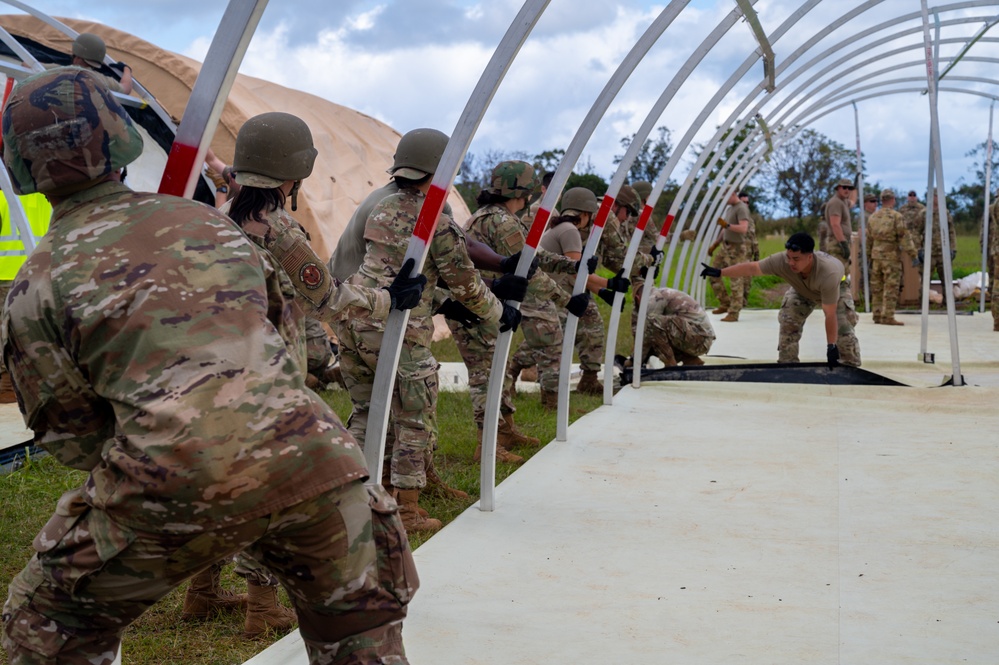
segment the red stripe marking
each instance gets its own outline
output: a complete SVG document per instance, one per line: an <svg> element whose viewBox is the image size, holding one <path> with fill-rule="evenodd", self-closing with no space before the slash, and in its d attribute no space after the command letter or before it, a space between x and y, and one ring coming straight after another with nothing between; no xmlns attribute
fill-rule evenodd
<svg viewBox="0 0 999 665"><path fill-rule="evenodd" d="M674 220L674 215L668 214L664 222L663 226L661 230L660 235L664 237L668 234Z"/></svg>
<svg viewBox="0 0 999 665"><path fill-rule="evenodd" d="M5 86L3 94L2 104L0 104L0 108L5 107L14 85L14 80L12 77L8 76L6 80ZM2 136L0 136L0 148L2 148Z"/></svg>
<svg viewBox="0 0 999 665"><path fill-rule="evenodd" d="M447 190L435 185L431 185L419 214L413 235L428 243L431 236L436 228L437 222L443 209L447 196Z"/></svg>
<svg viewBox="0 0 999 665"><path fill-rule="evenodd" d="M653 210L649 205L645 205L641 214L638 222L636 228L639 231L644 231L650 218L652 214Z"/></svg>
<svg viewBox="0 0 999 665"><path fill-rule="evenodd" d="M526 245L536 249L544 232L547 227L551 211L541 208L539 208L536 214L530 230L525 242Z"/></svg>
<svg viewBox="0 0 999 665"><path fill-rule="evenodd" d="M159 188L159 193L183 197L188 180L195 167L195 162L198 151L198 146L190 146L178 143L175 141L172 146Z"/></svg>
<svg viewBox="0 0 999 665"><path fill-rule="evenodd" d="M594 227L603 227L609 214L615 198L605 194L594 221Z"/></svg>

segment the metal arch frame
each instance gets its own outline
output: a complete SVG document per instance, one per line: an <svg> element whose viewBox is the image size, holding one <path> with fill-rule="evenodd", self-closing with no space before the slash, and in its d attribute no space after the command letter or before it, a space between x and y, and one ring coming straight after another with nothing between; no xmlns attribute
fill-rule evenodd
<svg viewBox="0 0 999 665"><path fill-rule="evenodd" d="M989 243L990 221L990 206L992 165L993 145L993 123L995 100L994 98L989 110L989 126L986 147L986 166L984 199L981 273L980 288L980 302L979 313L985 313L985 296L987 285L987 262Z"/></svg>
<svg viewBox="0 0 999 665"><path fill-rule="evenodd" d="M675 147L666 164L659 175L646 203L646 209L651 213L672 173L696 135L709 116L727 95L744 77L760 57L758 53L748 56L724 84L722 84L689 127ZM633 355L638 356L643 353L644 334L650 291L655 279L647 279L640 302L635 334L635 343ZM822 0L809 0L800 5L774 32L774 42L778 40ZM681 197L679 193L671 205L671 209L665 219L656 242L657 249L662 251L676 213ZM671 266L673 243L670 252L663 262L663 274L667 274ZM632 386L636 388L640 387L641 372L633 372ZM761 82L754 89L757 94L765 89ZM721 135L724 130L719 129L716 136ZM630 275L631 265L627 269Z"/></svg>
<svg viewBox="0 0 999 665"><path fill-rule="evenodd" d="M615 198L623 182L646 139L677 92L708 53L732 28L744 13L741 6L728 13L694 51L679 69L651 109L620 163L606 194ZM624 293L616 293L610 309L610 320L605 345L603 403L609 405L613 403L614 358L616 347L617 331L620 324L621 313L624 297ZM632 267L647 224L655 207L646 204L630 240L623 266L626 275L631 275Z"/></svg>

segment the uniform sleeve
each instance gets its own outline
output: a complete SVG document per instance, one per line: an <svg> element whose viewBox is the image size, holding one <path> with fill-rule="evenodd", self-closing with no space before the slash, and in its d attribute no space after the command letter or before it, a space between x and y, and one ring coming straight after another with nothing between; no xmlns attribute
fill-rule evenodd
<svg viewBox="0 0 999 665"><path fill-rule="evenodd" d="M608 218L600 240L600 253L602 265L615 273L622 269L627 247L622 235L619 222L614 218Z"/></svg>
<svg viewBox="0 0 999 665"><path fill-rule="evenodd" d="M11 332L10 319L12 308L19 314L24 313L16 304L6 309L3 318L3 351L4 361L16 387L20 406L26 426L34 432L34 441L62 464L89 472L99 464L104 446L114 435L114 413L109 403L96 394L67 351L60 346L47 340L57 339L54 329L43 316L21 319L25 335L15 335Z"/></svg>
<svg viewBox="0 0 999 665"><path fill-rule="evenodd" d="M502 305L485 285L468 255L464 235L458 226L449 218L443 215L439 219L435 233L430 243L429 258L434 261L440 276L451 292L452 298L460 302L471 311L482 319L494 322L498 321L502 313Z"/></svg>
<svg viewBox="0 0 999 665"><path fill-rule="evenodd" d="M379 320L387 319L391 304L391 297L387 289L381 288L372 288L344 283L334 280L334 288L332 296L320 313L320 319L329 322L342 319L350 307L358 307L372 311L372 318Z"/></svg>
<svg viewBox="0 0 999 665"><path fill-rule="evenodd" d="M899 238L899 244L902 250L912 257L917 255L917 248L903 217L899 214L896 218L896 225Z"/></svg>
<svg viewBox="0 0 999 665"><path fill-rule="evenodd" d="M558 255L539 248L536 255L539 260L539 268L545 272L557 274L577 274L576 261L564 256Z"/></svg>

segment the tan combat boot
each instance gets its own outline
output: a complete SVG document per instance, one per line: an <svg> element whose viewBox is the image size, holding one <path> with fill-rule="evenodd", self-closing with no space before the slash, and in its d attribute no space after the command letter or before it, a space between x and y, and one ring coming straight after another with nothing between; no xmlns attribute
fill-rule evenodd
<svg viewBox="0 0 999 665"><path fill-rule="evenodd" d="M429 495L433 495L444 498L459 499L465 500L470 498L469 494L461 490L448 486L439 475L431 457L431 459L425 471L427 484L423 491ZM428 517L428 514L423 514L422 517ZM421 507L420 512L425 512Z"/></svg>
<svg viewBox="0 0 999 665"><path fill-rule="evenodd" d="M550 410L557 410L558 406L558 394L554 391L547 391L543 389L541 391L541 403L544 408Z"/></svg>
<svg viewBox="0 0 999 665"><path fill-rule="evenodd" d="M297 616L294 611L280 604L277 597L277 586L258 585L253 582L248 582L248 598L247 615L245 620L243 637L247 639L253 639L265 634L271 629L278 631L284 631L293 627L297 621Z"/></svg>
<svg viewBox="0 0 999 665"><path fill-rule="evenodd" d="M728 312L728 310L727 306L721 305L720 306L711 311L711 313L717 315L724 314Z"/></svg>
<svg viewBox="0 0 999 665"><path fill-rule="evenodd" d="M514 464L519 464L524 462L524 458L509 451L500 444L497 439L496 455L496 459L502 462ZM480 462L482 453L482 437L483 433L480 426L477 433L478 439L478 444L473 455L473 461Z"/></svg>
<svg viewBox="0 0 999 665"><path fill-rule="evenodd" d="M536 364L526 368L523 368L520 374L520 380L527 382L538 382L538 370Z"/></svg>
<svg viewBox="0 0 999 665"><path fill-rule="evenodd" d="M15 394L9 372L4 371L0 377L0 404L10 404L17 403L17 399Z"/></svg>
<svg viewBox="0 0 999 665"><path fill-rule="evenodd" d="M186 620L205 620L214 616L220 612L227 611L244 610L247 606L247 595L234 593L220 586L220 568L212 566L192 578L184 599L182 614L182 618Z"/></svg>
<svg viewBox="0 0 999 665"><path fill-rule="evenodd" d="M583 371L581 378L575 390L580 393L599 396L603 395L603 384L598 380L596 371Z"/></svg>
<svg viewBox="0 0 999 665"><path fill-rule="evenodd" d="M739 318L739 312L733 312L729 311L725 317L720 320L723 322L738 322Z"/></svg>
<svg viewBox="0 0 999 665"><path fill-rule="evenodd" d="M904 322L899 321L892 316L891 318L883 317L882 316L881 323L885 325L898 326L905 326Z"/></svg>
<svg viewBox="0 0 999 665"><path fill-rule="evenodd" d="M422 516L419 509L418 501L420 492L418 488L405 489L395 488L396 501L399 505L402 522L408 534L420 532L433 534L442 528L442 522L436 519Z"/></svg>
<svg viewBox="0 0 999 665"><path fill-rule="evenodd" d="M526 435L517 429L514 420L513 414L504 414L498 424L498 432L497 441L499 445L508 450L512 448L520 446L539 447L541 444L540 439Z"/></svg>

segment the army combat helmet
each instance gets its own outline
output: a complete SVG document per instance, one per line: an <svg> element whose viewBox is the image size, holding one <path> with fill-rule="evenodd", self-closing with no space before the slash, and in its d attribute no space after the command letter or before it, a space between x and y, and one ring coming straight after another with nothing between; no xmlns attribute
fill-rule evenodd
<svg viewBox="0 0 999 665"><path fill-rule="evenodd" d="M638 194L631 186L623 185L620 189L616 198L617 203L627 208L630 214L636 216L641 212L641 201Z"/></svg>
<svg viewBox="0 0 999 665"><path fill-rule="evenodd" d="M524 198L529 198L538 184L533 166L527 162L515 160L502 161L493 169L490 184L486 189L490 193L507 199Z"/></svg>
<svg viewBox="0 0 999 665"><path fill-rule="evenodd" d="M17 194L40 193L57 196L64 196L85 189L138 158L143 150L142 139L123 107L112 97L102 76L78 67L59 67L26 78L14 88L2 113L4 160Z"/></svg>
<svg viewBox="0 0 999 665"><path fill-rule="evenodd" d="M387 171L390 175L413 180L421 180L427 176L435 173L445 149L449 141L449 137L439 130L428 128L419 128L406 133L400 140L394 155L394 163Z"/></svg>
<svg viewBox="0 0 999 665"><path fill-rule="evenodd" d="M647 201L653 189L652 184L647 181L636 181L630 185L639 196L642 202Z"/></svg>
<svg viewBox="0 0 999 665"><path fill-rule="evenodd" d="M106 46L102 38L95 34L91 33L81 33L75 39L72 46L72 51L73 55L80 58L93 68L98 69L102 66L106 53Z"/></svg>
<svg viewBox="0 0 999 665"><path fill-rule="evenodd" d="M594 214L598 211L599 207L595 194L590 189L583 187L575 187L568 190L562 195L561 204L562 213L565 214L569 211L579 211Z"/></svg>
<svg viewBox="0 0 999 665"><path fill-rule="evenodd" d="M276 189L288 181L296 182L290 193L292 210L297 210L297 196L301 181L311 175L318 152L314 146L312 135L308 125L301 119L291 114L280 112L269 112L252 117L243 124L237 135L234 153L233 169L235 181L240 185L265 189Z"/></svg>

